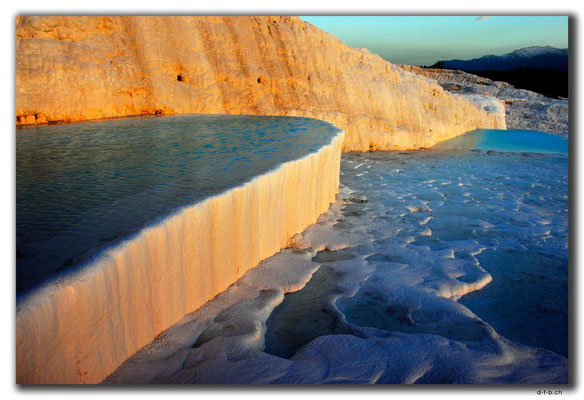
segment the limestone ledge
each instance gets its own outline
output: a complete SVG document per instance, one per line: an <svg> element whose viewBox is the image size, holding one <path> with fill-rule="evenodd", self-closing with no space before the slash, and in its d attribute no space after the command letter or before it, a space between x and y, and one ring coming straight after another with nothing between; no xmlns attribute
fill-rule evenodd
<svg viewBox="0 0 584 400"><path fill-rule="evenodd" d="M47 284L24 299L17 305L16 326L16 383L99 383L115 370L121 363L187 314L194 311L227 288L250 269L287 246L292 237L317 221L319 215L327 211L339 188L340 159L344 133L340 131L329 143L318 150L299 159L288 162L242 185L183 209L105 252L99 258L77 272Z"/></svg>
<svg viewBox="0 0 584 400"><path fill-rule="evenodd" d="M329 121L346 132L343 151L363 151L381 149L419 149L477 128L505 128L505 116L497 109L482 107L463 97L446 92L435 82L405 70L364 49L351 48L335 37L296 17L242 16L143 16L17 16L16 22L16 124L35 124L78 121L136 115L202 113L301 116Z"/></svg>

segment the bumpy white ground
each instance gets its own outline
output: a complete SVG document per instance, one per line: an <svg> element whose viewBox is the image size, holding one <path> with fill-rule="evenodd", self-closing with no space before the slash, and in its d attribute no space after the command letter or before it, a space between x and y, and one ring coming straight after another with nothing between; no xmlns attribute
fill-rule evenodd
<svg viewBox="0 0 584 400"><path fill-rule="evenodd" d="M126 362L104 382L109 383L507 383L567 383L568 360L545 349L527 347L504 338L457 300L466 294L488 285L492 278L475 257L484 250L508 247L558 254L567 259L567 176L562 174L565 159L557 157L542 163L535 157L524 157L525 163L518 162L522 155L476 154L442 157L426 153L343 154L341 169L341 191L336 201L319 221L294 238L291 247L262 262L224 292L168 330ZM469 168L469 157L474 157L474 167Z"/></svg>

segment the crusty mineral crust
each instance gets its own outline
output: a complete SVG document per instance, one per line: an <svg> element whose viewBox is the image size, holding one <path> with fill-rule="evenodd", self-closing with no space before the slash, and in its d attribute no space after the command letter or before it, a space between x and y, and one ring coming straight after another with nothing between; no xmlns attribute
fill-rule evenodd
<svg viewBox="0 0 584 400"><path fill-rule="evenodd" d="M492 100L496 98L504 103L506 115L506 124L508 129L518 129L537 130L567 136L569 131L569 103L567 99L553 99L531 91L517 88L505 82L495 81L465 72L457 70L426 68L402 65L404 69L435 80L446 90L453 93L469 96L472 100L473 96L479 96Z"/></svg>

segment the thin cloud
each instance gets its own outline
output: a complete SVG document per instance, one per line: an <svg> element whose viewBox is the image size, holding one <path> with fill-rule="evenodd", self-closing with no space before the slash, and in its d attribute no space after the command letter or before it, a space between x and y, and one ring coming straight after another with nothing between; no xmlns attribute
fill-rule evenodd
<svg viewBox="0 0 584 400"><path fill-rule="evenodd" d="M480 21L485 20L489 18L489 16L480 16L475 19L476 21Z"/></svg>

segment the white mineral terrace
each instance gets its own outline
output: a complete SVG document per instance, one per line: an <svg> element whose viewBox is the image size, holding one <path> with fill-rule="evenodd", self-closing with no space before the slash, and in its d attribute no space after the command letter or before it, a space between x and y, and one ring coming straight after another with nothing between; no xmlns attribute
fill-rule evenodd
<svg viewBox="0 0 584 400"><path fill-rule="evenodd" d="M125 360L187 314L192 312L223 291L261 261L281 250L293 236L315 222L319 215L327 211L339 188L339 166L344 133L339 131L330 143L299 159L284 163L242 185L183 209L106 252L89 266L43 287L24 299L17 307L16 327L17 383L98 383L107 377Z"/></svg>
<svg viewBox="0 0 584 400"><path fill-rule="evenodd" d="M567 383L568 360L558 354L567 342L566 324L568 235L567 156L485 151L447 152L442 145L441 151L344 154L341 159L341 189L336 202L316 223L294 237L289 247L259 264L221 294L181 320L124 363L104 383L204 383L208 384L417 383ZM480 317L485 310L497 307L510 316L504 322ZM547 338L534 343L530 340L545 333ZM475 301L464 301L475 294Z"/></svg>

